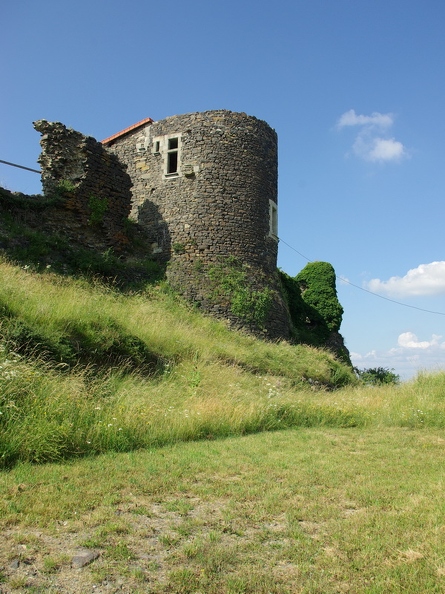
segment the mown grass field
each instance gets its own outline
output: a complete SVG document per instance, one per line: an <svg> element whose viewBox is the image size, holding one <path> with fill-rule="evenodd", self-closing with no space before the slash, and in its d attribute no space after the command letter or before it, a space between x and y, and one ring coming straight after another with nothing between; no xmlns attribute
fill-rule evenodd
<svg viewBox="0 0 445 594"><path fill-rule="evenodd" d="M308 347L266 343L227 329L222 323L205 318L159 286L126 295L102 284L36 273L2 262L0 292L1 317L0 384L0 592L248 593L445 592L445 507L443 503L445 430L445 373L421 374L413 381L396 386L367 387L359 384L351 371L325 352ZM76 570L71 561L80 548L100 554L91 564Z"/></svg>
<svg viewBox="0 0 445 594"><path fill-rule="evenodd" d="M4 592L81 592L226 593L443 592L445 588L445 511L443 503L445 434L443 430L375 427L363 429L303 428L209 441L183 443L131 453L107 454L70 463L37 465L21 464L0 476L2 543L0 551ZM79 547L101 552L98 559L83 569L71 569L71 560ZM19 559L18 569L10 568Z"/></svg>

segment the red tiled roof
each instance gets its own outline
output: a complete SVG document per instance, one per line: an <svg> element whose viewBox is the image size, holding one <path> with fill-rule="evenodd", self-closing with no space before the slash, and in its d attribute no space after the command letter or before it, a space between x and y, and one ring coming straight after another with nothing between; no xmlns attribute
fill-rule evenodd
<svg viewBox="0 0 445 594"><path fill-rule="evenodd" d="M101 141L102 144L107 144L116 139L146 124L150 124L154 121L150 118L145 118L137 123L111 136Z"/></svg>

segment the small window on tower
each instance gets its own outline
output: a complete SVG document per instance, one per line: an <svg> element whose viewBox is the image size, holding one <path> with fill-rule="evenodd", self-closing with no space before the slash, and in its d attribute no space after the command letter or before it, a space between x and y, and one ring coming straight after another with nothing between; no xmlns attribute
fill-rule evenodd
<svg viewBox="0 0 445 594"><path fill-rule="evenodd" d="M269 201L269 236L277 240L278 240L278 209L277 205L274 201L270 200Z"/></svg>
<svg viewBox="0 0 445 594"><path fill-rule="evenodd" d="M167 167L166 174L173 174L178 172L178 159L179 145L179 141L178 137L168 139L167 158Z"/></svg>

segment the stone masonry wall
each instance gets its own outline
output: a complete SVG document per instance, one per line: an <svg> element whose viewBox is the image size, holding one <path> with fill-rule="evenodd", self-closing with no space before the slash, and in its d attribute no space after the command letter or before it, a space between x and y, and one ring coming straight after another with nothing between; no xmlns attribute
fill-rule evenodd
<svg viewBox="0 0 445 594"><path fill-rule="evenodd" d="M34 128L42 134L40 142L43 151L38 160L42 169L42 183L45 196L61 195L65 200L64 205L57 220L61 227L67 227L69 232L83 243L105 248L110 247L119 250L128 242L126 235L126 222L131 209L132 196L131 191L132 182L123 165L98 142L93 138L67 128L62 123L40 120L34 123ZM71 192L66 187L72 187Z"/></svg>
<svg viewBox="0 0 445 594"><path fill-rule="evenodd" d="M207 270L225 258L235 258L243 264L249 287L253 290L260 291L267 287L273 292L273 303L265 327L269 337L287 338L289 334L289 316L281 295L276 271L278 242L275 232L271 233L270 212L277 209L277 136L267 123L245 114L221 110L170 117L131 131L106 143L109 151L125 163L133 184L133 203L131 216L149 230L154 251L165 261L169 261L168 276L171 283L185 295L220 317L225 317L237 323L226 302L215 303L209 298ZM169 171L170 146L177 147L176 171Z"/></svg>
<svg viewBox="0 0 445 594"><path fill-rule="evenodd" d="M227 252L270 271L275 270L277 254L277 240L269 237L269 199L277 203L277 134L265 123L253 117L227 111L212 111L171 117L148 125L110 143L109 148L124 163L133 182L133 201L132 216L145 225L154 227L159 240L159 248L167 260L175 256L174 243L184 247L181 260L201 258L208 260ZM165 175L166 159L166 137L180 136L178 175ZM159 215L155 221L151 215L154 209ZM161 143L157 152L155 142ZM168 226L168 234L163 230Z"/></svg>

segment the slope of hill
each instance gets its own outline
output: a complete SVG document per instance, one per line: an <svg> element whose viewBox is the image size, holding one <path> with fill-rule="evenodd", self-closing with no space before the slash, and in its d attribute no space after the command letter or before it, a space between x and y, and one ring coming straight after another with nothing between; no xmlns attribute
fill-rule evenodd
<svg viewBox="0 0 445 594"><path fill-rule="evenodd" d="M51 272L38 273L3 261L0 265L2 280L0 287L1 326L1 459L4 466L20 459L42 461L112 449L123 450L176 440L249 432L296 423L298 417L311 425L310 415L304 406L295 407L295 389L311 390L317 387L334 388L356 381L352 370L325 351L305 346L266 342L228 328L221 322L203 316L173 294L163 284L147 285L145 290L126 294L102 282L58 275ZM332 424L356 424L355 418L339 414Z"/></svg>

